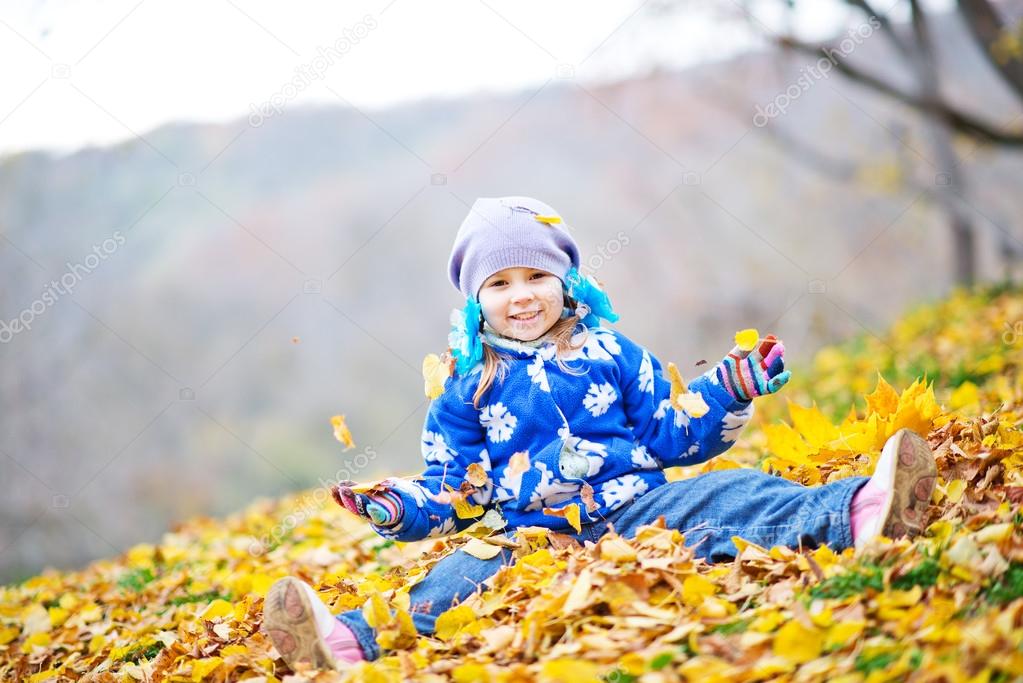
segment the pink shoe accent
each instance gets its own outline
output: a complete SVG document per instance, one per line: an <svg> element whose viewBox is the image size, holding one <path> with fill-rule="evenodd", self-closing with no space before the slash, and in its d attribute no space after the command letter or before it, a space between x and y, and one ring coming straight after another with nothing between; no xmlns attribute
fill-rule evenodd
<svg viewBox="0 0 1023 683"><path fill-rule="evenodd" d="M869 522L873 521L881 512L888 495L890 491L881 488L871 479L854 494L850 506L850 517L851 529L854 542L863 533Z"/></svg>
<svg viewBox="0 0 1023 683"><path fill-rule="evenodd" d="M335 658L340 663L352 664L365 660L363 652L353 632L339 620L335 620L336 623L332 631L325 639L328 647Z"/></svg>

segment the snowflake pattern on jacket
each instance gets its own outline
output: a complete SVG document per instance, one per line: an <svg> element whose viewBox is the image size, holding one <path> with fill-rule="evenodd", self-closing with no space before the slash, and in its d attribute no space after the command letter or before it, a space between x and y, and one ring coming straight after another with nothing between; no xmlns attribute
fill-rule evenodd
<svg viewBox="0 0 1023 683"><path fill-rule="evenodd" d="M566 519L542 513L544 509L579 504L583 524L596 521L666 482L665 467L699 464L729 449L753 414L753 403L735 400L718 382L713 369L689 382L690 391L702 393L710 411L696 419L670 405L670 382L661 375L662 365L649 351L615 330L602 327L586 328L579 324L572 339L583 346L560 357L570 373L558 366L553 342L521 342L498 335L487 326L483 341L510 357L504 381L497 376L476 409L472 404L483 363L465 375L447 378L444 393L431 403L422 434L422 452L427 468L418 478L395 480L395 489L402 497L406 509L404 520L390 528L371 525L381 536L405 542L457 533L478 520L458 518L452 505L431 499L448 485L458 491L471 464L478 462L489 477L485 486L469 496L467 502L498 510L512 528L535 525L562 532L572 530ZM518 474L507 471L513 453L527 452L531 468ZM599 508L589 513L581 493L587 483Z"/></svg>

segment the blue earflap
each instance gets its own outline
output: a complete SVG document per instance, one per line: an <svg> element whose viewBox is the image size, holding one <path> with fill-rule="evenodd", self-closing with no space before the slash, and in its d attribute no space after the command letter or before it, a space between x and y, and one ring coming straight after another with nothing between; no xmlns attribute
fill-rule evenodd
<svg viewBox="0 0 1023 683"><path fill-rule="evenodd" d="M599 327L599 317L613 323L619 321L619 316L614 311L607 295L591 276L582 274L573 266L566 275L564 281L567 292L577 303L582 310L578 311L583 323L588 327Z"/></svg>
<svg viewBox="0 0 1023 683"><path fill-rule="evenodd" d="M450 321L452 325L449 335L448 340L452 355L456 361L456 369L459 374L465 374L483 359L482 341L479 336L482 319L482 308L475 298L468 298L462 310L454 309L451 314Z"/></svg>

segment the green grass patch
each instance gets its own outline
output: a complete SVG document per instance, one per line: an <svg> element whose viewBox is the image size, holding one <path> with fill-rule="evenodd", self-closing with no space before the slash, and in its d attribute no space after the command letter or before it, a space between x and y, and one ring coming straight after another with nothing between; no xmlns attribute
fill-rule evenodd
<svg viewBox="0 0 1023 683"><path fill-rule="evenodd" d="M999 579L984 591L985 598L990 604L1003 605L1023 597L1023 563L1013 562Z"/></svg>
<svg viewBox="0 0 1023 683"><path fill-rule="evenodd" d="M198 594L191 594L183 596L178 596L168 599L169 604L176 606L199 602L210 602L217 599L222 599L229 602L233 602L231 594L221 594L215 590L211 590Z"/></svg>
<svg viewBox="0 0 1023 683"><path fill-rule="evenodd" d="M867 675L874 671L878 671L886 669L893 663L899 659L899 653L886 652L868 656L861 654L857 656L854 666L857 671Z"/></svg>
<svg viewBox="0 0 1023 683"><path fill-rule="evenodd" d="M847 571L827 578L810 588L808 593L811 598L840 599L862 594L869 588L881 593L884 589L883 570L877 565L865 565L859 570Z"/></svg>
<svg viewBox="0 0 1023 683"><path fill-rule="evenodd" d="M937 579L942 570L938 561L934 558L928 557L927 559L905 574L896 578L892 583L893 588L901 590L909 590L915 586L919 586L924 589L936 585Z"/></svg>
<svg viewBox="0 0 1023 683"><path fill-rule="evenodd" d="M738 633L744 633L752 622L752 619L742 619L735 621L716 625L710 628L708 632L711 633L719 633L723 635L730 635Z"/></svg>
<svg viewBox="0 0 1023 683"><path fill-rule="evenodd" d="M141 592L145 586L157 578L148 567L147 568L135 569L127 572L120 577L117 584L120 588L134 592Z"/></svg>
<svg viewBox="0 0 1023 683"><path fill-rule="evenodd" d="M149 660L156 656L165 647L162 642L157 641L146 647L139 646L126 653L121 659L126 662L137 663L142 660Z"/></svg>

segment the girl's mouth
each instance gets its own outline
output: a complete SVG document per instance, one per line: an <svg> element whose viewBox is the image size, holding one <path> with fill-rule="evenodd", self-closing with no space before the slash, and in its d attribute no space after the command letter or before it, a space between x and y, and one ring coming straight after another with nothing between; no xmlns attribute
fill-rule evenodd
<svg viewBox="0 0 1023 683"><path fill-rule="evenodd" d="M508 317L519 322L531 322L537 320L540 314L540 311L535 311L530 314L520 314Z"/></svg>

